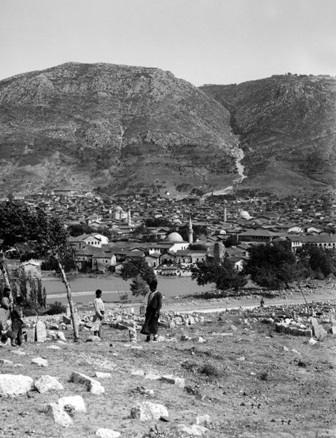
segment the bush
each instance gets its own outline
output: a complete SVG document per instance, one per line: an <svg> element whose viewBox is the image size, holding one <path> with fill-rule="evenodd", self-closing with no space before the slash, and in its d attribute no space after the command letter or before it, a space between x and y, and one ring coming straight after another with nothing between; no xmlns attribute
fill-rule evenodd
<svg viewBox="0 0 336 438"><path fill-rule="evenodd" d="M66 306L61 303L56 301L57 302L52 303L49 308L47 312L45 312L46 314L51 315L61 314L66 312Z"/></svg>
<svg viewBox="0 0 336 438"><path fill-rule="evenodd" d="M204 374L209 377L219 377L223 375L222 371L212 364L210 363L205 363L199 370L200 374Z"/></svg>

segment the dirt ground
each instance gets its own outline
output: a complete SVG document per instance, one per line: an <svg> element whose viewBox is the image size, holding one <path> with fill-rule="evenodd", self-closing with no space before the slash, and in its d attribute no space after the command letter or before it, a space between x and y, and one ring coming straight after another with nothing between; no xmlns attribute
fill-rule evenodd
<svg viewBox="0 0 336 438"><path fill-rule="evenodd" d="M307 338L275 332L273 325L264 323L257 313L246 312L220 312L205 314L204 321L193 325L180 325L172 329L161 327L160 333L165 339L161 342L144 343L144 336L139 335L137 344L130 344L128 330L119 330L104 324L102 343L85 342L91 334L87 331L80 331L80 342L74 343L71 330L64 331L68 342L25 343L21 348L0 347L0 359L11 360L13 365L0 364L0 374L20 374L32 377L34 381L43 375L53 376L64 386L64 390L44 393L33 391L14 397L0 397L0 437L36 437L79 438L94 437L100 427L120 432L120 438L170 437L174 438L192 436L178 430L178 424L190 426L196 423L196 417L208 414L211 419L204 436L229 438L285 438L336 437L336 354L335 336L329 334L323 341L310 345ZM73 414L74 425L65 428L56 424L46 412L46 406L62 396L82 395L88 412ZM137 402L146 401L165 405L169 413L169 421L142 422L130 417L131 409ZM99 380L106 390L103 395L93 395L82 385L68 382L72 371L78 371L94 378L96 371L112 373L110 378ZM152 380L142 375L131 375L135 369L160 376L168 374L186 379L184 388L159 380ZM187 310L194 305L200 310L204 304L196 300L196 304L189 301L189 305L175 304L178 308ZM37 357L48 359L48 367L40 367L30 362ZM232 307L243 306L253 304L251 299L231 301ZM321 296L310 294L311 301L320 301ZM329 301L333 298L328 290L323 298ZM62 349L54 350L47 348L56 344ZM212 301L213 308L222 304ZM182 335L187 335L188 340L181 340ZM154 390L151 396L147 390ZM206 342L200 343L201 336ZM267 308L262 311L267 315Z"/></svg>

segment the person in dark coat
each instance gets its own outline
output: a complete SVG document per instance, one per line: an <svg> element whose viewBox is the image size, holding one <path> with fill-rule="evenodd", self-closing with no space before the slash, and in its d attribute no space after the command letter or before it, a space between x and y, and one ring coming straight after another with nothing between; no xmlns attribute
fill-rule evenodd
<svg viewBox="0 0 336 438"><path fill-rule="evenodd" d="M15 304L11 313L12 327L10 332L8 332L8 337L12 338L11 339L11 345L15 347L15 340L18 346L19 345L20 347L22 343L23 333L22 326L23 328L23 309L22 311L23 297L21 296L17 296L16 300L16 304Z"/></svg>
<svg viewBox="0 0 336 438"><path fill-rule="evenodd" d="M140 333L147 335L146 342L149 342L151 339L151 335L154 335L154 341L157 341L158 335L158 322L160 314L160 310L162 306L162 294L157 289L157 280L153 280L149 285L150 292L147 300L147 304L145 316L145 321Z"/></svg>

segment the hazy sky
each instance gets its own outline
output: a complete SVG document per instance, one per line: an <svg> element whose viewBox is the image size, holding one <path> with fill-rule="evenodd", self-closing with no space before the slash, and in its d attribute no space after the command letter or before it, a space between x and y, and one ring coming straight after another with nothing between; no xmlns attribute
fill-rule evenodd
<svg viewBox="0 0 336 438"><path fill-rule="evenodd" d="M161 68L195 84L214 83L220 84L237 83L289 72L296 73L336 75L336 0L0 0L0 79L24 72L43 69L70 61L94 63L101 62Z"/></svg>

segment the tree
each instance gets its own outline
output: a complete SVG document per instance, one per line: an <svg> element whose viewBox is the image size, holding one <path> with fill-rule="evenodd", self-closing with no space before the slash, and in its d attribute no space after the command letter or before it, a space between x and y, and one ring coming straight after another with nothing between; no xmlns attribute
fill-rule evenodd
<svg viewBox="0 0 336 438"><path fill-rule="evenodd" d="M57 262L58 267L67 291L67 296L70 308L74 331L75 340L78 340L78 328L75 322L75 317L72 298L71 289L65 273L65 267L73 262L73 253L71 248L68 243L68 234L63 223L58 218L49 216L40 208L35 209L30 207L26 204L18 201L9 201L4 204L0 204L0 239L2 243L2 257L0 260L0 268L3 274L6 284L9 283L8 274L6 268L6 263L4 255L5 251L13 247L20 248L21 253L33 252L41 257L49 259L54 258Z"/></svg>
<svg viewBox="0 0 336 438"><path fill-rule="evenodd" d="M140 277L145 283L150 284L156 277L153 268L150 267L145 259L141 257L141 259L128 260L123 266L121 272L121 276L124 281L131 278L134 279Z"/></svg>
<svg viewBox="0 0 336 438"><path fill-rule="evenodd" d="M305 264L308 270L309 269L316 275L320 276L322 273L322 277L326 277L331 274L335 272L336 254L335 250L330 250L321 248L314 245L306 245L297 251L297 255L299 260L301 264Z"/></svg>
<svg viewBox="0 0 336 438"><path fill-rule="evenodd" d="M134 279L130 286L131 291L134 296L146 296L149 291L149 288L147 283L145 280L144 281L140 275L137 275Z"/></svg>
<svg viewBox="0 0 336 438"><path fill-rule="evenodd" d="M199 262L191 268L192 275L192 279L197 281L197 285L203 285L211 283L216 283L216 288L223 291L229 289L233 289L237 292L242 287L246 284L247 280L246 276L242 272L238 272L234 267L233 263L228 259L224 259L224 261L220 263L215 260L207 260L203 262Z"/></svg>
<svg viewBox="0 0 336 438"><path fill-rule="evenodd" d="M279 289L284 286L289 287L289 282L297 280L296 258L289 247L281 243L271 243L273 244L260 245L253 247L249 250L250 257L244 269L245 274L249 274L252 280L260 286L272 289Z"/></svg>

